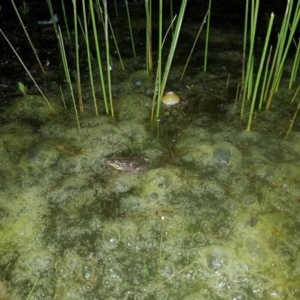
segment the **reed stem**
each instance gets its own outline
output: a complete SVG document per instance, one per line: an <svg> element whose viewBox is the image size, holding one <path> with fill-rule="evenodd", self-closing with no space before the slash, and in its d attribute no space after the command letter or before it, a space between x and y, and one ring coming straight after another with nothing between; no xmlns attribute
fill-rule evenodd
<svg viewBox="0 0 300 300"><path fill-rule="evenodd" d="M271 44L269 51L267 60L266 64L264 77L262 85L260 98L259 102L259 106L258 110L261 110L262 108L264 98L265 99L267 87L267 82L269 71L270 64L272 55L273 48Z"/></svg>
<svg viewBox="0 0 300 300"><path fill-rule="evenodd" d="M182 1L179 13L177 20L175 29L167 59L166 65L164 71L163 78L161 72L162 68L161 64L162 50L162 17L163 13L162 8L162 0L160 0L159 17L159 47L158 51L159 53L159 57L157 77L156 81L158 86L157 93L156 116L156 120L159 120L161 104L163 95L168 77L176 48L182 24L186 6L187 0Z"/></svg>
<svg viewBox="0 0 300 300"><path fill-rule="evenodd" d="M131 19L130 14L128 3L128 1L126 0L124 0L125 2L126 9L128 22L129 29L131 42L133 55L135 62L137 62L136 56L136 52L135 47L134 39L132 31Z"/></svg>
<svg viewBox="0 0 300 300"><path fill-rule="evenodd" d="M207 70L208 51L209 40L210 26L211 7L211 0L209 0L208 13L207 18L206 35L205 47L204 60L204 64L203 71L206 72Z"/></svg>
<svg viewBox="0 0 300 300"><path fill-rule="evenodd" d="M35 80L30 72L21 58L18 54L13 46L10 42L9 40L2 30L1 28L0 31L0 32L12 50L27 73L28 75L31 79L46 102L50 109L54 112L54 110L52 106L47 98Z"/></svg>
<svg viewBox="0 0 300 300"><path fill-rule="evenodd" d="M71 45L71 36L70 34L68 21L65 8L64 1L65 0L61 0L61 4L62 8L64 21L66 28L66 30L69 42ZM71 0L73 1L75 0Z"/></svg>
<svg viewBox="0 0 300 300"><path fill-rule="evenodd" d="M107 0L103 0L104 14L104 30L105 40L106 58L107 76L108 88L110 107L110 113L113 118L114 116L114 112L112 95L111 80L111 72L110 53L109 43L108 24L108 17L107 4Z"/></svg>
<svg viewBox="0 0 300 300"><path fill-rule="evenodd" d="M181 6L176 25L175 31L173 36L171 45L163 76L162 81L162 86L160 96L159 94L160 102L163 95L171 66L175 52L177 44L179 37L181 27L183 20L185 9L187 2L187 0L183 0Z"/></svg>
<svg viewBox="0 0 300 300"><path fill-rule="evenodd" d="M247 42L248 28L248 24L249 6L249 0L246 0L245 11L245 17L244 30L243 47L243 51L242 68L242 87L244 87L245 83L246 62L246 56Z"/></svg>
<svg viewBox="0 0 300 300"><path fill-rule="evenodd" d="M113 27L112 27L110 19L108 19L109 25L110 30L112 35L115 46L119 60L119 61L121 65L122 70L124 71L125 69L123 61L119 48L114 32Z"/></svg>
<svg viewBox="0 0 300 300"><path fill-rule="evenodd" d="M156 89L156 93L154 93L153 103L152 110L152 117L154 112L155 106L155 102L157 107L156 114L156 120L160 119L159 118L159 108L158 108L161 104L161 99L159 99L161 94L162 88L162 78L161 80L162 72L162 47L163 27L163 0L159 0L159 28L158 49L158 61L157 65L156 84L155 82ZM157 103L154 101L157 100Z"/></svg>
<svg viewBox="0 0 300 300"><path fill-rule="evenodd" d="M95 115L98 116L98 109L95 91L94 82L93 70L91 61L90 48L89 37L87 21L87 17L85 5L85 0L82 0L83 12L84 30L86 38L85 40L86 42L87 57L89 74L91 89L93 100L94 105Z"/></svg>
<svg viewBox="0 0 300 300"><path fill-rule="evenodd" d="M181 80L182 80L184 76L190 60L194 51L196 45L200 35L203 29L205 22L206 24L207 17L209 13L209 10L208 10L205 15L203 20L201 24L195 39L190 52L185 65L181 76Z"/></svg>
<svg viewBox="0 0 300 300"><path fill-rule="evenodd" d="M148 75L149 73L149 72L153 70L152 50L152 1L150 0L145 0L146 21L146 68Z"/></svg>
<svg viewBox="0 0 300 300"><path fill-rule="evenodd" d="M274 74L274 78L272 79L272 83L270 88L269 95L267 102L266 109L269 109L273 100L273 98L278 89L280 83L283 70L286 58L292 41L300 19L300 1L297 1L297 5L292 15L293 5L293 0L288 0L287 5L286 12L283 23L280 33L278 41L279 47L278 56L276 59L276 66ZM293 14L293 20L292 20L288 36L287 36L289 24L290 24L290 19Z"/></svg>
<svg viewBox="0 0 300 300"><path fill-rule="evenodd" d="M286 133L286 136L289 136L291 132L295 122L297 116L300 109L300 99L297 106L297 107L294 113L288 129ZM297 89L297 93L296 91L295 96L297 95L300 89L300 84L298 88Z"/></svg>
<svg viewBox="0 0 300 300"><path fill-rule="evenodd" d="M272 13L270 18L268 27L267 34L265 40L263 51L260 62L259 67L259 71L258 69L256 80L252 97L251 105L249 114L248 119L247 131L250 131L251 127L256 100L256 98L260 81L261 76L264 64L265 64L265 59L269 43L270 35L272 29L274 17L274 14Z"/></svg>
<svg viewBox="0 0 300 300"><path fill-rule="evenodd" d="M74 29L75 41L75 49L76 69L76 77L75 75L77 86L78 101L79 107L79 111L82 112L83 112L83 101L82 97L81 78L80 65L79 48L78 31L77 4L76 5L77 1L76 0L72 0L73 6Z"/></svg>
<svg viewBox="0 0 300 300"><path fill-rule="evenodd" d="M112 35L115 46L119 60L119 61L121 65L122 70L124 71L125 69L123 61L118 45L114 32L110 19L108 18L109 27ZM96 0L95 7L96 11L98 16L99 22L103 24L103 29L105 30L104 26L104 22L103 13L101 6L99 2L99 0Z"/></svg>
<svg viewBox="0 0 300 300"><path fill-rule="evenodd" d="M92 0L89 0L90 11L91 13L91 17L93 29L95 44L97 59L98 69L100 80L101 87L102 89L102 93L104 101L105 111L108 116L109 114L109 108L107 99L105 83L104 78L103 70L102 65L102 61L101 57L99 44L98 35L95 17L94 9Z"/></svg>
<svg viewBox="0 0 300 300"><path fill-rule="evenodd" d="M47 73L46 72L40 60L36 50L31 39L25 26L20 15L16 6L14 2L14 0L11 0L11 2L13 6L17 16L25 34L32 49L39 66L43 74Z"/></svg>
<svg viewBox="0 0 300 300"><path fill-rule="evenodd" d="M66 54L64 45L63 38L60 27L58 27L58 39L61 53L62 57L62 61L65 73L65 76L70 89L71 95L72 100L75 114L76 119L78 128L79 130L81 127L80 125L79 118L76 103L74 93L72 84L69 69Z"/></svg>
<svg viewBox="0 0 300 300"><path fill-rule="evenodd" d="M173 0L171 0L169 1L170 15L171 25L172 23L171 27L172 33L172 37L174 33L174 27L172 22L174 22L171 20L174 20L174 15L173 4Z"/></svg>
<svg viewBox="0 0 300 300"><path fill-rule="evenodd" d="M253 84L253 78L254 56L254 50L255 38L257 19L259 4L259 0L252 0L251 5L250 26L250 38L249 53L248 58L247 67L245 75L245 80L243 88L243 95L241 111L241 118L243 118L244 113L244 109L246 101L250 99L252 94ZM245 22L246 25L249 22Z"/></svg>
<svg viewBox="0 0 300 300"><path fill-rule="evenodd" d="M298 40L297 48L296 46L296 51L295 55L292 69L289 84L289 89L291 89L294 82L296 78L298 72L300 59L300 37Z"/></svg>

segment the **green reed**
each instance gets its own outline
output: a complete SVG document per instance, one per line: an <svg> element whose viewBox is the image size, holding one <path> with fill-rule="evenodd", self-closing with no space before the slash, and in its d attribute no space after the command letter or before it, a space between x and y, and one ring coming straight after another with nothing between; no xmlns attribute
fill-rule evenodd
<svg viewBox="0 0 300 300"><path fill-rule="evenodd" d="M24 24L22 19L14 2L14 0L11 0L11 2L13 6L19 21L27 38L32 50L40 68L43 74L47 73L46 72L40 60L37 52L29 35L25 25Z"/></svg>
<svg viewBox="0 0 300 300"><path fill-rule="evenodd" d="M247 130L249 131L251 127L256 101L257 94L258 92L258 88L261 83L260 79L261 79L262 72L265 65L265 61L267 50L269 44L270 36L273 24L274 16L273 12L270 18L266 37L262 54L259 65L259 68L256 77L253 93L251 97L252 97L250 108L250 113L249 111ZM264 86L263 84L262 90L264 90ZM265 81L262 82L265 83Z"/></svg>
<svg viewBox="0 0 300 300"><path fill-rule="evenodd" d="M270 45L270 36L272 29L274 14L272 13L270 17L264 45L258 66L258 71L254 74L254 48L256 33L257 14L259 6L259 0L251 0L250 23L250 35L248 59L246 72L244 71L245 65L245 56L243 55L243 62L242 81L243 89L242 96L241 117L244 117L244 109L247 101L250 101L250 109L248 119L247 129L250 131L255 109L261 110L264 105L266 109L269 109L272 103L274 97L279 88L287 56L289 52L294 35L300 19L300 1L297 2L296 6L293 5L293 0L288 0L285 13L278 36L274 54ZM295 80L295 76L299 60L299 54L296 53L294 61L290 83ZM247 52L246 51L246 40L244 35L244 44L243 53ZM248 16L248 0L247 0L245 18ZM259 103L257 100L259 90L260 94ZM247 26L249 20L245 20L245 27ZM246 36L248 28L245 28L244 33ZM256 77L255 84L253 78Z"/></svg>
<svg viewBox="0 0 300 300"><path fill-rule="evenodd" d="M117 53L122 70L124 71L125 69L123 61L118 44L113 28L111 22L109 18L108 17L108 22L110 31L114 42L115 49ZM102 24L104 29L104 24L103 11L99 2L99 0L96 0L95 7L95 9L97 13L99 22Z"/></svg>
<svg viewBox="0 0 300 300"><path fill-rule="evenodd" d="M98 108L96 96L94 81L93 69L91 57L90 53L91 53L89 37L88 23L87 20L86 5L85 0L82 0L83 14L84 29L85 35L86 48L87 54L88 68L90 81L91 89L93 100L94 105L95 115L98 116Z"/></svg>
<svg viewBox="0 0 300 300"><path fill-rule="evenodd" d="M47 2L48 8L50 12L51 18L53 21L53 26L58 42L59 49L66 81L69 87L72 101L76 120L78 129L80 129L81 128L79 118L73 87L71 77L70 70L68 62L64 44L64 40L60 27L57 26L56 22L54 22L54 15L53 8L51 0L47 0ZM77 28L76 26L75 45L75 50L79 47L77 43L78 43L78 35ZM77 18L76 0L73 0L73 5L75 5L74 10L74 16L76 13L76 20ZM77 70L76 76L80 83L80 72ZM81 100L79 104L81 110L82 109L83 110L82 98L79 97ZM77 52L76 57L76 63L79 62L79 55ZM79 95L81 95L81 84L78 84L79 88ZM77 22L74 23L77 24Z"/></svg>
<svg viewBox="0 0 300 300"><path fill-rule="evenodd" d="M293 0L289 0L287 3L285 15L282 24L279 34L277 45L275 52L274 59L273 57L274 63L274 68L272 65L272 73L269 75L272 76L269 89L268 90L268 94L266 100L266 109L269 109L273 100L275 94L278 90L285 63L289 49L299 22L300 16L300 1L298 1L295 9L293 12Z"/></svg>
<svg viewBox="0 0 300 300"><path fill-rule="evenodd" d="M130 37L132 48L133 55L135 62L137 62L136 53L135 45L132 29L132 27L130 13L129 9L128 2L127 0L124 0L125 2L126 11L127 15L128 25L129 27Z"/></svg>
<svg viewBox="0 0 300 300"><path fill-rule="evenodd" d="M118 43L116 39L116 37L114 33L114 32L110 19L108 19L109 26L112 37L114 42L115 48L116 51L118 56L121 67L124 72L125 69L123 61L119 48Z"/></svg>
<svg viewBox="0 0 300 300"><path fill-rule="evenodd" d="M48 99L42 91L35 79L34 79L32 75L21 58L18 54L15 48L11 43L8 38L0 28L0 32L12 50L16 56L23 67L30 78L33 82L40 93L41 95L44 99L50 109L54 112L54 110Z"/></svg>
<svg viewBox="0 0 300 300"><path fill-rule="evenodd" d="M209 13L209 9L208 9L201 24L195 39L190 52L189 54L183 70L181 77L182 80L184 76L187 68L189 64L191 58L193 54L194 50L199 38L202 31L206 22L207 22L207 18ZM207 59L205 59L206 61L207 63ZM206 71L206 66L205 69Z"/></svg>
<svg viewBox="0 0 300 300"><path fill-rule="evenodd" d="M69 25L66 13L65 6L64 2L66 1L62 0L61 0L61 4L63 15L64 23L66 27L66 30L69 43L71 44L71 37L69 27Z"/></svg>
<svg viewBox="0 0 300 300"><path fill-rule="evenodd" d="M296 53L295 53L293 65L290 78L289 85L289 89L291 89L293 84L294 83L298 72L300 60L300 37L296 46Z"/></svg>
<svg viewBox="0 0 300 300"><path fill-rule="evenodd" d="M243 87L243 94L241 113L241 117L243 117L244 113L244 108L246 103L247 102L245 101L250 99L252 95L253 83L253 79L254 57L254 48L256 31L257 17L258 15L259 1L252 0L251 4L250 17L250 22L249 51L247 64L245 74L245 79ZM247 20L246 22L245 20L245 25L249 23L248 22L249 11L246 11L245 16ZM246 4L246 9L249 9L249 5ZM248 30L244 30L244 32L247 31Z"/></svg>
<svg viewBox="0 0 300 300"><path fill-rule="evenodd" d="M245 83L246 64L246 60L247 42L248 30L248 26L249 4L249 0L246 0L245 5L245 13L244 20L245 18L244 25L244 33L243 44L243 48L242 71L242 82L241 86L244 87ZM243 114L243 109L242 107L241 114L242 116ZM244 88L241 88L241 92L242 90Z"/></svg>
<svg viewBox="0 0 300 300"><path fill-rule="evenodd" d="M299 112L300 108L300 101L299 99L298 104L292 118L290 122L290 124L286 133L286 136L289 136L291 133L296 120L296 118ZM291 101L292 104L296 98L297 97L300 90L300 85L299 85Z"/></svg>
<svg viewBox="0 0 300 300"><path fill-rule="evenodd" d="M159 2L159 26L158 47L158 55L157 70L155 84L155 88L152 105L151 120L152 121L154 120L155 108L155 104L158 108L160 106L159 100L161 102L158 95L161 95L162 86L161 81L162 83L161 77L162 79L162 48L163 28L163 1L161 0ZM156 120L160 119L159 118L159 108L156 109ZM158 103L155 102L158 101Z"/></svg>
<svg viewBox="0 0 300 300"><path fill-rule="evenodd" d="M79 118L76 103L71 78L66 54L63 37L60 27L58 27L58 36L59 46L61 53L62 61L65 74L65 77L69 86L74 109L76 119L78 128L79 129L81 128L79 120Z"/></svg>
<svg viewBox="0 0 300 300"><path fill-rule="evenodd" d="M110 108L110 114L113 118L114 116L114 110L112 94L111 77L111 71L110 52L109 36L108 27L108 15L107 4L107 0L103 0L103 2L104 10L103 8L104 14L104 34L105 40L106 58L107 78L108 89Z"/></svg>
<svg viewBox="0 0 300 300"><path fill-rule="evenodd" d="M103 70L102 65L102 59L101 57L99 44L98 33L95 17L94 8L92 0L89 0L89 4L93 29L95 44L95 46L97 58L98 71L100 79L100 83L101 85L104 102L105 110L107 115L109 115L109 110L107 98L105 83Z"/></svg>
<svg viewBox="0 0 300 300"><path fill-rule="evenodd" d="M167 61L163 73L162 72L162 53L163 43L162 39L163 33L163 0L159 0L159 32L158 53L158 57L155 93L154 93L152 109L151 118L152 122L155 118L157 122L159 119L162 101L162 99L165 89L169 74L176 48L182 24L186 6L188 0L183 0L180 8L176 23L176 25L172 39L171 45L169 50L168 55Z"/></svg>
<svg viewBox="0 0 300 300"><path fill-rule="evenodd" d="M152 1L150 0L145 0L146 23L146 67L147 73L148 73L153 70L152 48Z"/></svg>
<svg viewBox="0 0 300 300"><path fill-rule="evenodd" d="M290 122L290 124L286 133L286 136L289 136L291 133L296 120L296 118L299 112L300 108L300 98L298 101L298 104L292 118ZM299 84L294 95L291 100L291 104L293 104L297 97L300 91L300 84Z"/></svg>
<svg viewBox="0 0 300 300"><path fill-rule="evenodd" d="M74 26L75 48L74 46L75 50L76 70L76 74L77 92L78 99L79 109L80 112L83 112L83 103L81 77L80 64L79 45L78 25L77 1L76 0L72 0L73 6L73 12Z"/></svg>
<svg viewBox="0 0 300 300"><path fill-rule="evenodd" d="M273 50L273 46L271 45L269 49L268 55L265 67L264 75L261 90L261 94L260 96L258 110L261 110L263 106L264 98L265 100L266 94L267 82L269 74L270 66L272 55Z"/></svg>
<svg viewBox="0 0 300 300"><path fill-rule="evenodd" d="M96 94L96 90L94 78L94 59L97 64L105 111L107 115L114 116L111 81L111 67L109 40L109 26L111 35L112 34L121 65L124 71L124 66L113 30L113 29L109 20L107 10L107 1L103 1L101 6L99 0L94 1L92 0L82 0L82 22L78 13L76 0L72 0L73 5L74 29L74 44L72 48L75 49L75 55L76 65L75 78L77 85L79 111L83 112L82 84L81 79L81 70L80 61L84 58L86 58L89 75L90 87L90 91L92 95L93 104L96 117L99 113ZM62 43L59 39L63 39L58 33L56 24L54 24L54 29L59 40L59 46L60 51L65 72L65 77L70 86L71 78L70 71L67 72L66 66L68 65L67 58L63 55ZM106 60L103 65L100 49L99 37L102 32L105 42L105 54ZM79 50L80 49L78 24L85 43L86 57L82 57ZM92 26L92 30L96 55L96 59L92 55L93 49L90 41L90 26ZM53 12L51 0L47 0L51 16L53 16ZM95 9L97 14L99 23L102 23L103 27L103 31L99 29L98 23L95 16ZM71 95L73 100L74 93L72 90ZM105 78L104 69L106 69L106 81ZM77 109L76 111L76 118L78 118Z"/></svg>
<svg viewBox="0 0 300 300"><path fill-rule="evenodd" d="M205 50L204 55L204 62L203 71L206 72L207 70L208 52L209 39L210 29L211 10L211 0L209 0L208 10L206 30Z"/></svg>

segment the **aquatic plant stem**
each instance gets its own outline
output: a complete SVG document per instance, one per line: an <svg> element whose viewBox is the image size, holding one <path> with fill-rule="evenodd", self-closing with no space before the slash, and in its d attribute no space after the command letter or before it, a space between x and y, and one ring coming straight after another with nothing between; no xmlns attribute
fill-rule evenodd
<svg viewBox="0 0 300 300"><path fill-rule="evenodd" d="M266 96L267 85L267 81L268 77L270 64L272 55L273 48L271 44L269 51L267 60L266 64L264 77L261 89L261 93L260 97L258 110L261 110L263 105L263 102Z"/></svg>
<svg viewBox="0 0 300 300"><path fill-rule="evenodd" d="M97 28L96 24L94 11L93 2L92 0L89 0L89 4L91 16L92 23L94 36L96 52L97 56L98 69L100 78L100 82L102 90L102 93L104 101L105 111L108 116L109 114L109 110L106 92L106 88L104 78L103 70L102 66L102 62L99 45Z"/></svg>
<svg viewBox="0 0 300 300"><path fill-rule="evenodd" d="M136 56L136 52L135 47L134 39L132 31L131 19L130 14L128 3L128 1L127 0L123 0L125 1L125 5L127 14L128 23L130 35L131 42L133 55L135 62L137 62Z"/></svg>
<svg viewBox="0 0 300 300"><path fill-rule="evenodd" d="M209 11L207 11L201 24L195 39L190 52L186 62L180 79L182 80L184 76L190 60L194 51L196 45L200 35L206 22Z"/></svg>
<svg viewBox="0 0 300 300"><path fill-rule="evenodd" d="M246 0L245 9L245 14L244 19L245 17L244 26L244 36L243 40L242 69L242 81L241 86L238 93L239 99L242 99L240 114L241 119L245 118L244 117L244 112L246 99L244 91L245 89L246 73L247 61L246 63L247 53L246 55L247 49L248 30L249 10L249 0Z"/></svg>
<svg viewBox="0 0 300 300"><path fill-rule="evenodd" d="M250 42L248 58L247 67L245 76L245 80L243 90L243 95L241 111L241 118L243 118L244 113L244 109L246 101L250 99L252 95L253 82L253 78L254 56L254 48L256 29L257 20L259 4L259 0L252 0L251 4L250 31Z"/></svg>
<svg viewBox="0 0 300 300"><path fill-rule="evenodd" d="M55 20L54 11L53 13L53 8L51 0L47 0L47 3L51 18L52 21L53 19L52 25L53 25L54 30L57 37L59 36L57 23L54 20Z"/></svg>
<svg viewBox="0 0 300 300"><path fill-rule="evenodd" d="M169 74L171 66L175 52L182 24L186 6L187 2L187 0L183 0L181 4L181 6L176 24L176 26L172 40L169 53L164 72L162 80L160 94L158 94L159 99L158 100L159 108L161 104L161 99L162 99L166 84Z"/></svg>
<svg viewBox="0 0 300 300"><path fill-rule="evenodd" d="M146 21L146 68L148 75L153 69L152 48L152 1L150 0L145 0Z"/></svg>
<svg viewBox="0 0 300 300"><path fill-rule="evenodd" d="M158 63L156 80L155 84L158 88L154 90L158 92L154 94L152 108L151 118L152 122L154 114L153 111L156 103L156 111L155 115L156 121L159 121L160 111L162 100L163 95L171 66L176 48L183 19L186 6L187 0L182 1L179 13L176 24L176 26L172 40L168 56L163 75L162 78L162 21L163 11L162 9L163 5L162 0L160 0L159 5L159 32L158 55ZM155 99L158 101L155 103Z"/></svg>
<svg viewBox="0 0 300 300"><path fill-rule="evenodd" d="M122 70L124 71L125 69L123 61L116 38L110 19L108 19L109 26L111 33L115 46L116 50L119 60Z"/></svg>
<svg viewBox="0 0 300 300"><path fill-rule="evenodd" d="M109 27L111 32L112 37L114 42L117 53L122 70L124 71L125 69L123 61L119 47L114 32L110 19L108 18ZM104 22L102 14L102 10L101 6L99 2L99 0L96 0L95 7L96 11L98 16L99 22L103 24L103 28L104 26Z"/></svg>
<svg viewBox="0 0 300 300"><path fill-rule="evenodd" d="M174 15L173 4L173 0L170 0L169 3L170 11L170 15L171 25L172 23L171 27L172 31L172 36L174 33L174 28L172 20L174 20Z"/></svg>
<svg viewBox="0 0 300 300"><path fill-rule="evenodd" d="M243 51L242 68L242 88L244 87L245 83L246 64L246 57L247 43L248 25L249 6L249 0L246 0L245 9L245 15L244 30L243 47Z"/></svg>
<svg viewBox="0 0 300 300"><path fill-rule="evenodd" d="M258 91L258 87L260 83L260 80L264 64L268 46L269 44L270 34L272 29L274 17L274 15L272 12L271 15L269 22L267 33L265 40L263 51L260 62L259 67L259 69L257 73L256 80L252 97L251 105L249 114L248 119L247 131L250 131L255 106L257 93Z"/></svg>
<svg viewBox="0 0 300 300"><path fill-rule="evenodd" d="M36 50L31 39L25 26L20 15L16 6L14 2L14 0L11 0L11 2L13 6L20 23L27 38L32 49L39 66L43 74L47 73L46 72L40 60Z"/></svg>
<svg viewBox="0 0 300 300"><path fill-rule="evenodd" d="M292 99L291 100L291 104L294 102L300 90L300 85L299 85Z"/></svg>
<svg viewBox="0 0 300 300"><path fill-rule="evenodd" d="M66 13L64 2L66 1L62 0L61 0L61 4L62 8L64 21L66 28L66 30L69 42L71 45L71 37L69 29L68 19ZM74 0L72 0L73 3Z"/></svg>
<svg viewBox="0 0 300 300"><path fill-rule="evenodd" d="M205 48L204 57L204 64L203 71L206 72L207 70L208 51L209 40L210 26L211 6L211 0L209 0L208 13L207 17L206 34Z"/></svg>
<svg viewBox="0 0 300 300"><path fill-rule="evenodd" d="M291 132L295 122L297 116L300 109L300 100L299 100L296 110L294 113L294 114L291 121L290 122L289 128L288 129L286 133L286 136L289 136ZM295 92L295 96L297 95L300 89L300 84L299 86L296 93Z"/></svg>
<svg viewBox="0 0 300 300"><path fill-rule="evenodd" d="M300 60L300 37L298 40L298 43L296 47L296 51L292 68L289 84L289 89L291 89L294 82L296 78L298 72Z"/></svg>
<svg viewBox="0 0 300 300"><path fill-rule="evenodd" d="M60 92L63 105L65 109L67 108L64 95L63 92L62 86L60 84Z"/></svg>
<svg viewBox="0 0 300 300"><path fill-rule="evenodd" d="M105 41L106 55L107 75L108 89L110 105L110 113L113 118L114 116L114 111L112 95L111 78L111 71L110 54L109 43L108 24L108 17L107 4L107 0L103 0L104 14L104 29Z"/></svg>
<svg viewBox="0 0 300 300"><path fill-rule="evenodd" d="M0 31L0 32L12 50L27 73L44 99L51 110L54 112L54 110L52 106L47 98L33 77L23 61L16 51L12 44L11 44L9 40L2 30L1 28Z"/></svg>
<svg viewBox="0 0 300 300"><path fill-rule="evenodd" d="M80 65L79 48L78 29L78 20L77 15L78 17L77 8L77 0L72 0L73 6L74 29L75 41L75 48L76 68L76 75L77 91L78 97L79 111L82 112L83 112L83 102L82 95L81 78Z"/></svg>
<svg viewBox="0 0 300 300"><path fill-rule="evenodd" d="M281 31L279 36L278 43L280 43L280 48L278 56L276 60L276 67L274 73L274 77L272 80L272 84L270 88L269 96L267 102L266 109L269 109L271 105L274 96L277 91L281 78L285 62L290 46L299 23L300 17L300 1L298 1L295 9L292 15L293 4L293 0L288 0L287 5L286 13L284 19L282 27L283 27ZM293 14L293 19L291 23L290 30L288 32L288 25L290 22L290 18ZM288 36L286 34L289 32Z"/></svg>
<svg viewBox="0 0 300 300"><path fill-rule="evenodd" d="M163 21L163 0L159 0L159 30L158 35L159 33L158 40L158 57L157 68L154 93L152 105L151 120L152 122L154 119L154 115L155 107L160 105L159 99L158 98L161 93L161 84L162 64L162 51ZM157 109L156 111L155 118L157 122L159 119L159 109Z"/></svg>
<svg viewBox="0 0 300 300"><path fill-rule="evenodd" d="M84 25L84 30L86 38L85 40L86 42L87 56L88 66L90 81L91 89L93 100L94 105L95 115L98 116L98 108L95 91L94 82L93 69L91 61L90 49L89 36L87 21L87 17L85 5L85 0L82 0L83 17Z"/></svg>
<svg viewBox="0 0 300 300"><path fill-rule="evenodd" d="M64 45L63 38L60 27L58 25L58 35L59 47L61 52L63 67L64 67L65 75L67 82L69 85L71 96L73 103L74 110L78 128L79 130L81 126L80 125L78 113L75 99L74 92L71 80L68 64L66 54Z"/></svg>

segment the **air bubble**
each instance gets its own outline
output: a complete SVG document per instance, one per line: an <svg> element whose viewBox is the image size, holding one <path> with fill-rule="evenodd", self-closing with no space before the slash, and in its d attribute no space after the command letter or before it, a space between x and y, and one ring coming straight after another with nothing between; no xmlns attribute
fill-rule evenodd
<svg viewBox="0 0 300 300"><path fill-rule="evenodd" d="M228 261L227 253L220 248L216 248L214 249L213 249L208 253L206 257L208 269L216 270L220 269L226 265L227 265Z"/></svg>
<svg viewBox="0 0 300 300"><path fill-rule="evenodd" d="M116 226L110 226L110 224L103 229L102 235L105 248L110 249L114 249L118 247L120 240L120 231L118 227Z"/></svg>
<svg viewBox="0 0 300 300"><path fill-rule="evenodd" d="M173 275L175 271L175 267L173 263L167 261L163 261L165 262L162 262L160 268L160 272L161 276L167 278Z"/></svg>
<svg viewBox="0 0 300 300"><path fill-rule="evenodd" d="M110 265L105 268L105 272L108 277L109 278L114 281L121 281L123 277L123 273L121 269L117 266L113 265Z"/></svg>

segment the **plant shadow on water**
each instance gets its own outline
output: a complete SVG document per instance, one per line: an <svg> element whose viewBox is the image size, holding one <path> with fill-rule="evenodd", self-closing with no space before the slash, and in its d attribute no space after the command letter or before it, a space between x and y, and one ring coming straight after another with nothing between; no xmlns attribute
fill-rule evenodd
<svg viewBox="0 0 300 300"><path fill-rule="evenodd" d="M299 203L300 142L299 125L295 124L293 136L282 138L294 110L287 107L292 95L283 88L279 93L282 103L275 103L272 110L258 113L250 131L245 131L246 121L240 119L238 105L234 104L236 88L240 82L241 74L243 36L242 13L233 17L224 13L229 9L225 3L212 13L208 73L202 73L202 65L204 37L200 37L198 52L192 58L184 79L180 79L184 65L200 23L198 1L187 8L186 16L167 86L180 96L180 104L162 107L160 117L154 127L150 125L151 107L155 84L155 71L145 72L144 45L144 19L136 16L144 15L144 2L129 1L133 32L140 27L136 40L138 57L133 60L124 6L119 4L119 16L110 19L121 47L125 68L123 72L116 54L112 50L112 87L116 117L113 119L104 115L105 108L100 107L99 116L95 117L87 70L83 69L82 82L84 100L84 113L80 114L81 130L76 127L74 113L64 109L60 101L59 85L63 75L60 67L54 34L49 27L42 28L37 25L38 17L25 19L32 27L30 33L38 45L42 59L51 58L46 77L37 76L39 84L49 95L57 114L50 111L24 73L7 50L1 59L1 77L6 74L3 80L1 116L0 221L0 299L285 299L300 299L300 260ZM26 96L15 95L17 82L23 82L29 88ZM39 8L38 1L32 1L28 14ZM17 26L5 18L4 29ZM101 99L101 88L96 85L96 95ZM28 65L34 64L31 54L26 59ZM20 44L21 39L19 31L14 44ZM46 34L42 41L38 38L41 30ZM5 70L16 70L13 77ZM227 22L217 23L218 16ZM30 51L24 46L21 55ZM65 94L66 100L70 100L69 90ZM200 10L204 17L206 7ZM39 73L33 67L33 75Z"/></svg>

